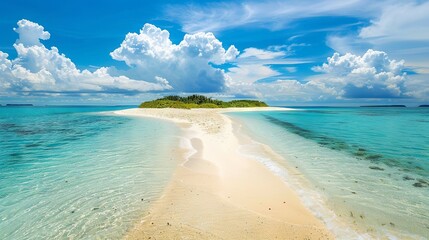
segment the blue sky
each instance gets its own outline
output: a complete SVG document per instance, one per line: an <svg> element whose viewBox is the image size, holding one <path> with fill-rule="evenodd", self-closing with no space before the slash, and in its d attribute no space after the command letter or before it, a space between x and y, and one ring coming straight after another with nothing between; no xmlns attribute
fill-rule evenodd
<svg viewBox="0 0 429 240"><path fill-rule="evenodd" d="M221 99L248 98L263 100L273 104L296 105L347 105L397 103L412 105L429 102L429 1L423 1L305 1L282 1L159 1L153 2L131 1L6 1L1 3L2 14L0 18L0 103L29 102L40 104L134 104L163 95L201 93Z"/></svg>

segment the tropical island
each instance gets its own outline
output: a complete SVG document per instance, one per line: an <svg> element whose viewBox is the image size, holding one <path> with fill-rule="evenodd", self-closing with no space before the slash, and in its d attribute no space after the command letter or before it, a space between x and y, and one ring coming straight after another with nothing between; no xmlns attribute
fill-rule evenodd
<svg viewBox="0 0 429 240"><path fill-rule="evenodd" d="M395 108L402 107L406 107L406 105L364 105L359 107L370 108L389 108L387 107Z"/></svg>
<svg viewBox="0 0 429 240"><path fill-rule="evenodd" d="M227 102L215 99L201 95L194 94L186 97L181 97L176 95L166 96L165 97L150 101L147 101L140 104L139 108L178 108L182 109L203 108L230 108L234 107L238 108L253 107L269 107L266 103L260 101L254 100L234 100Z"/></svg>

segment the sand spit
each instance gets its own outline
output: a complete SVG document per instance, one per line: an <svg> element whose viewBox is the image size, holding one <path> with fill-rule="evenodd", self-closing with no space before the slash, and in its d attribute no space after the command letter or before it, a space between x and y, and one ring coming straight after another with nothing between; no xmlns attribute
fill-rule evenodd
<svg viewBox="0 0 429 240"><path fill-rule="evenodd" d="M277 176L260 163L239 153L239 138L234 134L232 119L221 113L235 111L271 111L275 110L284 111L289 109L268 107L269 108L207 109L131 109L114 112L117 114L140 117L149 117L167 120L176 122L183 129L184 145L189 147L181 147L177 156L178 166L162 197L155 202L139 223L126 234L125 239L332 239L333 235L326 229L322 222L306 209L295 192L291 189Z"/></svg>

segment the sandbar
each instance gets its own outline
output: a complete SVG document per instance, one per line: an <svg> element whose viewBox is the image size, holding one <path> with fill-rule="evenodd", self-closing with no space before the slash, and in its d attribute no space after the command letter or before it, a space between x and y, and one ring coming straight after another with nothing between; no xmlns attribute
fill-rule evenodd
<svg viewBox="0 0 429 240"><path fill-rule="evenodd" d="M265 107L263 108L203 109L130 109L118 111L114 113L129 116L155 118L175 122L182 129L184 146L178 146L177 155L177 167L170 182L162 195L130 230L123 239L333 239L334 237L321 220L316 217L304 206L299 197L283 180L258 161L239 153L240 138L234 130L234 120L222 113L238 111L286 111L290 109Z"/></svg>

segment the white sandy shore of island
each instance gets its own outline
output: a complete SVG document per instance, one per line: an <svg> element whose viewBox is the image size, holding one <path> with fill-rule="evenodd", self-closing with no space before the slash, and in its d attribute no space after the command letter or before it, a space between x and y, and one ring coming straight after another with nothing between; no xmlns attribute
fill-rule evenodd
<svg viewBox="0 0 429 240"><path fill-rule="evenodd" d="M279 177L273 173L261 163L245 156L238 151L242 140L235 132L233 121L227 116L221 113L241 111L285 111L290 109L270 107L262 108L200 109L129 109L114 112L117 114L129 116L158 118L175 122L183 131L183 136L190 148L178 147L177 156L179 164L163 194L150 208L148 212L142 218L128 233L124 238L129 239L330 239L334 238L321 221L312 214L303 204L296 193Z"/></svg>

